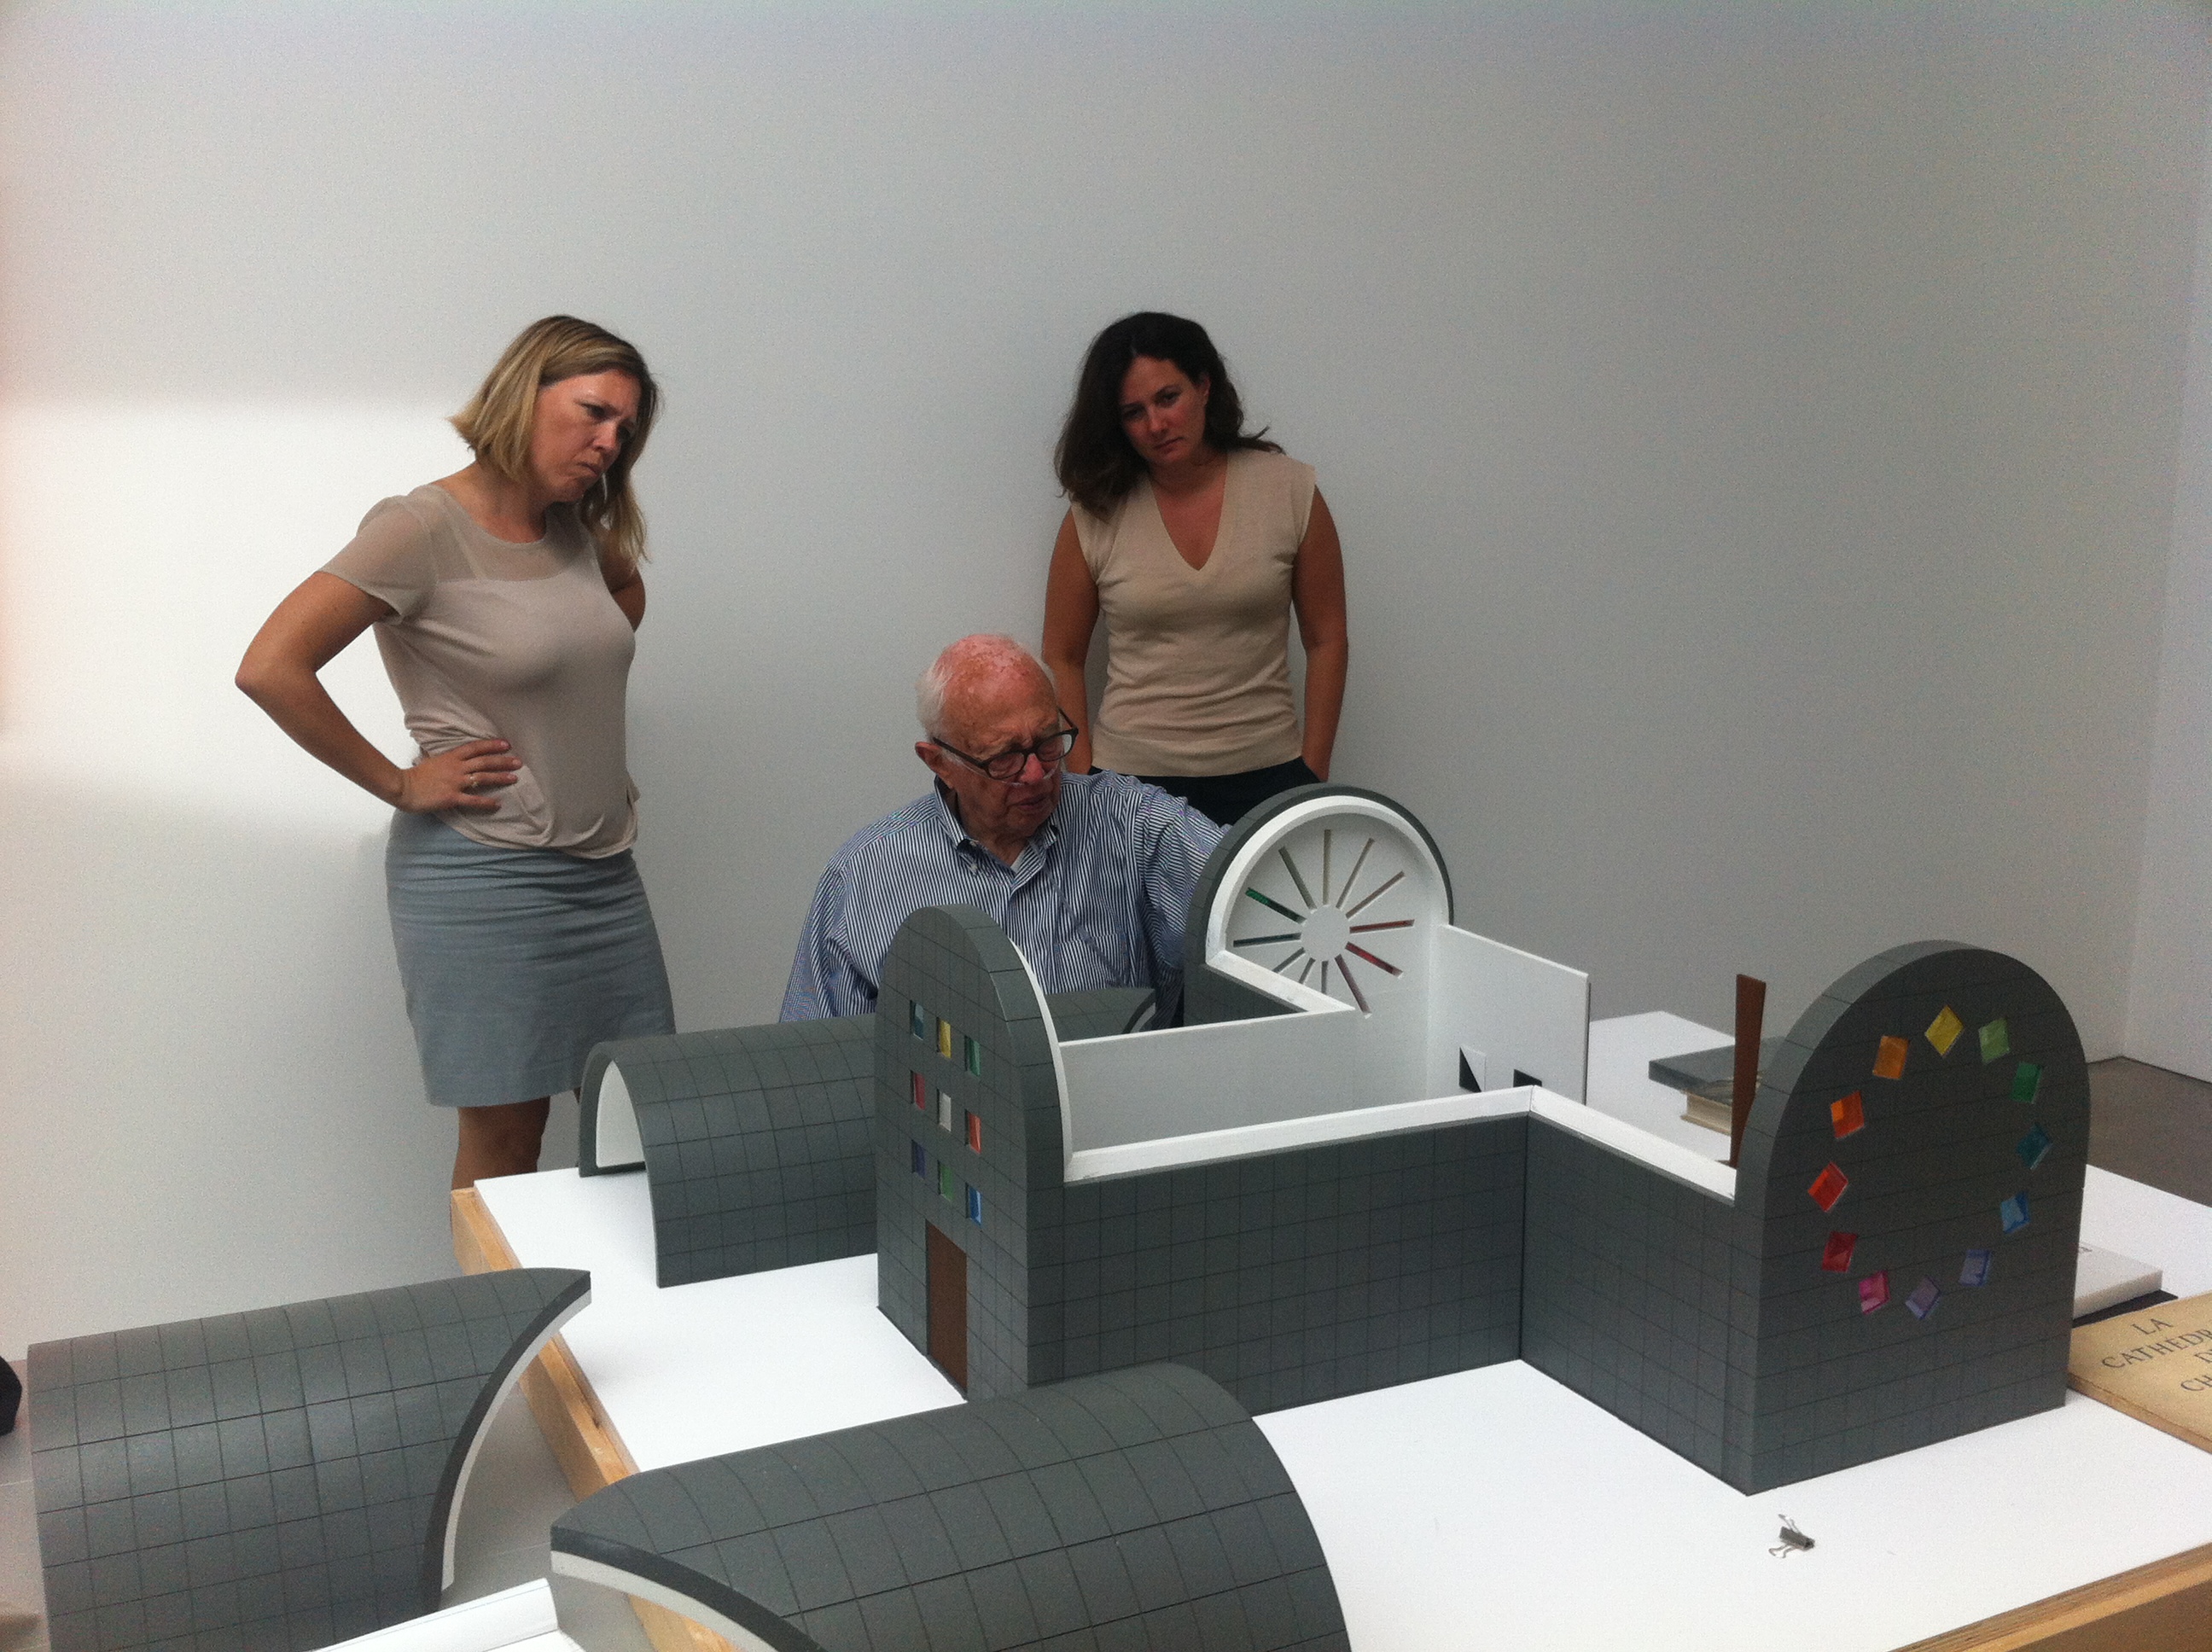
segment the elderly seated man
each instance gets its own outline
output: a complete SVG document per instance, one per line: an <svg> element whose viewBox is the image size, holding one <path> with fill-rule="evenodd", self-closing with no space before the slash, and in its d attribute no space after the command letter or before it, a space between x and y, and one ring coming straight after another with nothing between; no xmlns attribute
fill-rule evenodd
<svg viewBox="0 0 2212 1652"><path fill-rule="evenodd" d="M1223 830L1178 798L1120 773L1063 774L1061 764L1074 738L1044 667L1010 637L976 635L948 647L918 683L918 714L926 736L915 750L937 779L932 792L858 832L831 857L805 924L780 1016L785 1021L861 1014L875 1008L883 964L896 932L910 913L927 906L966 902L984 909L1005 928L1048 993L1111 987L1151 987L1166 995L1181 980L1185 921L1199 875Z"/></svg>

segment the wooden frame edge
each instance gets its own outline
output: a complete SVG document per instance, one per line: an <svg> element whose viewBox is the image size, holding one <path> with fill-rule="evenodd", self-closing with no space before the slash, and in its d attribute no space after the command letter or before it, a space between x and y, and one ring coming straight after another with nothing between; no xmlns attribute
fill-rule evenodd
<svg viewBox="0 0 2212 1652"><path fill-rule="evenodd" d="M2212 1544L2208 1544L1900 1648L1900 1652L2094 1652L2095 1649L2127 1649L2127 1652L2191 1652L2204 1646L2205 1625L2212 1618Z"/></svg>
<svg viewBox="0 0 2212 1652"><path fill-rule="evenodd" d="M573 1493L580 1500L638 1471L638 1466L605 1413L590 1383L562 1339L556 1335L522 1376L520 1388ZM517 1268L519 1261L479 1193L471 1187L452 1193L453 1240L456 1260L465 1274ZM626 1596L656 1652L735 1652L726 1641L698 1624L655 1603Z"/></svg>

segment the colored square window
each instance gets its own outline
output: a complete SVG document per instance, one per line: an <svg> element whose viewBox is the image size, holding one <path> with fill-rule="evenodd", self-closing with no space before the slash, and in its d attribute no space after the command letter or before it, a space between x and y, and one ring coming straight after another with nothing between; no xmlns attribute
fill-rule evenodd
<svg viewBox="0 0 2212 1652"><path fill-rule="evenodd" d="M1909 1046L1905 1037L1883 1036L1880 1041L1873 1069L1873 1076L1881 1078L1893 1080L1903 1077Z"/></svg>
<svg viewBox="0 0 2212 1652"><path fill-rule="evenodd" d="M1832 1210L1848 1186L1848 1179L1832 1161L1808 1188L1809 1195L1824 1212Z"/></svg>
<svg viewBox="0 0 2212 1652"><path fill-rule="evenodd" d="M1964 1029L1963 1023L1949 1006L1946 1005L1926 1030L1925 1036L1940 1056L1946 1056Z"/></svg>
<svg viewBox="0 0 2212 1652"><path fill-rule="evenodd" d="M963 1064L967 1072L973 1075L981 1076L982 1072L982 1052L979 1042L974 1037L963 1036Z"/></svg>
<svg viewBox="0 0 2212 1652"><path fill-rule="evenodd" d="M2027 1169L2032 1171L2038 1168L2051 1150L2054 1143L2039 1124L2017 1144L2015 1151Z"/></svg>
<svg viewBox="0 0 2212 1652"><path fill-rule="evenodd" d="M980 1226L982 1223L982 1204L980 1191L971 1185L965 1187L965 1208L968 1219Z"/></svg>
<svg viewBox="0 0 2212 1652"><path fill-rule="evenodd" d="M1863 1097L1860 1092L1855 1091L1831 1103L1832 1122L1834 1136L1842 1139L1856 1133L1863 1128L1865 1124Z"/></svg>
<svg viewBox="0 0 2212 1652"><path fill-rule="evenodd" d="M2010 1053L2008 1024L2003 1018L1998 1018L1981 1027L1978 1032L1981 1058L1984 1064L1988 1064Z"/></svg>
<svg viewBox="0 0 2212 1652"><path fill-rule="evenodd" d="M910 1001L910 1030L914 1037L926 1041L928 1036L928 1017L925 1010L918 1002Z"/></svg>
<svg viewBox="0 0 2212 1652"><path fill-rule="evenodd" d="M948 1093L939 1091L939 1096L938 1122L940 1128L950 1133L953 1127L954 1110L952 1099Z"/></svg>
<svg viewBox="0 0 2212 1652"><path fill-rule="evenodd" d="M965 1113L965 1131L967 1145L970 1151L980 1154L982 1151L982 1128L981 1118L972 1111Z"/></svg>
<svg viewBox="0 0 2212 1652"><path fill-rule="evenodd" d="M1863 1314L1871 1313L1885 1306L1888 1299L1888 1282L1887 1270L1868 1275L1858 1281L1859 1308Z"/></svg>
<svg viewBox="0 0 2212 1652"><path fill-rule="evenodd" d="M2010 1088L2010 1096L2014 1101L2033 1104L2038 1098L2043 1068L2039 1065L2022 1060L2016 1067Z"/></svg>
<svg viewBox="0 0 2212 1652"><path fill-rule="evenodd" d="M2025 1228L2030 1221L2027 1195L2023 1192L2008 1198L2000 1205L2000 1215L2002 1231L2008 1236Z"/></svg>
<svg viewBox="0 0 2212 1652"><path fill-rule="evenodd" d="M1916 1319L1924 1320L1933 1309L1940 1297L1940 1292L1931 1279L1923 1277L1905 1300L1905 1305Z"/></svg>
<svg viewBox="0 0 2212 1652"><path fill-rule="evenodd" d="M948 1165L940 1160L938 1166L938 1190L944 1200L950 1204L955 1200L954 1188L956 1182Z"/></svg>
<svg viewBox="0 0 2212 1652"><path fill-rule="evenodd" d="M927 1153L920 1142L910 1141L910 1166L913 1175L926 1175L927 1169Z"/></svg>
<svg viewBox="0 0 2212 1652"><path fill-rule="evenodd" d="M928 1109L927 1088L922 1074L910 1072L910 1090L912 1103L915 1109L926 1113Z"/></svg>
<svg viewBox="0 0 2212 1652"><path fill-rule="evenodd" d="M1849 1272L1858 1235L1837 1230L1828 1234L1820 1265L1823 1270L1841 1272Z"/></svg>
<svg viewBox="0 0 2212 1652"><path fill-rule="evenodd" d="M1978 1287L1987 1284L1993 1256L1992 1251L1985 1248L1967 1250L1958 1282L1963 1286Z"/></svg>
<svg viewBox="0 0 2212 1652"><path fill-rule="evenodd" d="M953 1057L953 1030L949 1022L940 1018L936 1022L937 1041L938 1048L940 1057L948 1060Z"/></svg>

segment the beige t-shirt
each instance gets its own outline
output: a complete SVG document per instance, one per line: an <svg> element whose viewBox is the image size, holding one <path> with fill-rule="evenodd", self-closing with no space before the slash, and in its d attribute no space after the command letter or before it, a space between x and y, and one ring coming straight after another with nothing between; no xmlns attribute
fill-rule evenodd
<svg viewBox="0 0 2212 1652"><path fill-rule="evenodd" d="M1147 775L1200 776L1234 774L1285 762L1299 755L1302 741L1288 674L1287 642L1293 567L1308 525L1316 484L1314 469L1282 454L1242 449L1228 456L1220 520L1213 549L1203 568L1194 569L1176 550L1162 519L1150 480L1141 478L1109 519L1100 519L1078 506L1072 513L1107 625L1109 660L1107 686L1092 730L1093 760L1098 767Z"/></svg>
<svg viewBox="0 0 2212 1652"><path fill-rule="evenodd" d="M631 626L607 589L592 543L570 508L550 509L544 538L530 544L508 544L485 531L445 489L428 484L371 507L353 540L324 568L396 610L375 625L376 641L413 738L426 756L478 738L504 738L522 764L515 785L483 793L500 805L495 812L447 811L438 817L470 838L495 846L554 849L586 859L618 853L635 840L635 791L625 768L626 679L635 647Z"/></svg>

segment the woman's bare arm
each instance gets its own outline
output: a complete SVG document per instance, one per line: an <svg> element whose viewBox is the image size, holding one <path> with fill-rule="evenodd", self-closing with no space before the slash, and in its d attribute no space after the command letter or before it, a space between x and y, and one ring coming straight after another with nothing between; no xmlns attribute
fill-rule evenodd
<svg viewBox="0 0 2212 1652"><path fill-rule="evenodd" d="M296 744L339 774L404 812L429 812L457 809L490 811L499 805L464 787L495 788L513 784L520 761L507 754L508 744L498 738L471 741L404 769L386 758L344 716L319 680L319 670L375 622L392 612L388 605L333 574L318 571L291 592L265 622L250 646L234 680Z"/></svg>
<svg viewBox="0 0 2212 1652"><path fill-rule="evenodd" d="M1100 608L1097 586L1082 553L1072 512L1064 519L1054 544L1049 569L1042 639L1042 659L1052 676L1060 708L1079 731L1066 764L1074 772L1088 773L1092 766L1091 728L1086 671L1089 651Z"/></svg>
<svg viewBox="0 0 2212 1652"><path fill-rule="evenodd" d="M1306 659L1304 725L1302 756L1317 777L1328 778L1340 714L1348 665L1348 632L1341 548L1335 525L1321 493L1315 492L1307 532L1299 547L1293 569L1292 598Z"/></svg>
<svg viewBox="0 0 2212 1652"><path fill-rule="evenodd" d="M640 570L634 565L611 564L602 560L602 572L611 594L635 631L640 628L646 609L646 589Z"/></svg>

